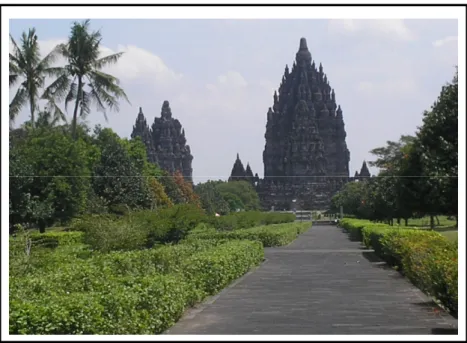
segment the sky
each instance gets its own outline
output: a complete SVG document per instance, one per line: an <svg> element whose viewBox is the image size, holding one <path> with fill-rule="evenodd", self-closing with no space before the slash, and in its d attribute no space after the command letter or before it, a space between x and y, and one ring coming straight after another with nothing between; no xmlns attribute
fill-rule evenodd
<svg viewBox="0 0 467 343"><path fill-rule="evenodd" d="M273 93L279 86L286 64L292 65L302 37L307 39L308 47L317 65L322 64L331 86L335 89L337 102L342 107L350 155L350 175L360 168L364 160L372 161L371 149L384 145L389 140L397 140L402 134L413 134L421 124L423 111L429 110L444 84L452 79L458 61L457 20L435 19L336 20L316 19L302 20L290 19L229 20L183 19L92 19L91 28L102 32L102 55L120 51L126 52L117 64L105 70L120 79L131 103L121 103L119 113L108 112L108 123L101 112L93 111L87 120L92 125L99 124L111 128L123 137L130 137L140 106L150 125L160 113L163 101L168 99L174 117L181 122L193 155L193 177L195 183L228 178L238 152L245 166L248 161L253 171L262 177L264 168L262 158L265 142L266 113L273 102ZM67 38L73 19L10 20L10 34L18 41L23 31L35 26L43 55ZM16 127L29 118L26 107L15 122ZM10 101L16 89L10 88Z"/></svg>

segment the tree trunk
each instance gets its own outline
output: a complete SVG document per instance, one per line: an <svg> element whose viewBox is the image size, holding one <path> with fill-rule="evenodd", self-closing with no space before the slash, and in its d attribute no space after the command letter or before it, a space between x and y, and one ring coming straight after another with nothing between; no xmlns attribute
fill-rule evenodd
<svg viewBox="0 0 467 343"><path fill-rule="evenodd" d="M437 221L437 225L440 226L440 222L438 216L435 216L435 217Z"/></svg>
<svg viewBox="0 0 467 343"><path fill-rule="evenodd" d="M45 226L46 228L45 221L41 219L40 219L38 223L39 229L39 231L41 234L45 233Z"/></svg>
<svg viewBox="0 0 467 343"><path fill-rule="evenodd" d="M432 215L430 215L430 228L433 229L434 229L435 225L434 222L434 216Z"/></svg>
<svg viewBox="0 0 467 343"><path fill-rule="evenodd" d="M82 88L83 86L81 77L78 77L78 85L77 96L76 100L75 105L72 122L72 137L75 141L77 137L77 120L78 110L82 94Z"/></svg>
<svg viewBox="0 0 467 343"><path fill-rule="evenodd" d="M405 225L407 228L408 224L408 218L405 218Z"/></svg>
<svg viewBox="0 0 467 343"><path fill-rule="evenodd" d="M401 222L401 218L397 218L397 223L399 226Z"/></svg>
<svg viewBox="0 0 467 343"><path fill-rule="evenodd" d="M35 124L35 118L34 114L35 110L35 105L34 100L32 96L30 96L29 103L30 101L30 106L31 122L31 126L34 130Z"/></svg>

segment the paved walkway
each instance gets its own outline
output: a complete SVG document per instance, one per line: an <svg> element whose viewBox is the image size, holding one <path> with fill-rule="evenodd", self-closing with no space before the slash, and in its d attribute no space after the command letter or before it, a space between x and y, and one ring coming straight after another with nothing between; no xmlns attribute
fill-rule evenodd
<svg viewBox="0 0 467 343"><path fill-rule="evenodd" d="M307 335L334 334L455 334L452 329L457 327L457 320L444 313L438 314L434 311L435 305L420 291L398 273L384 265L372 252L361 247L360 243L350 241L347 235L335 226L315 226L287 247L266 249L266 260L260 267L246 275L217 296L187 313L167 334L218 334L222 335L251 334L275 335L280 334L302 334Z"/></svg>

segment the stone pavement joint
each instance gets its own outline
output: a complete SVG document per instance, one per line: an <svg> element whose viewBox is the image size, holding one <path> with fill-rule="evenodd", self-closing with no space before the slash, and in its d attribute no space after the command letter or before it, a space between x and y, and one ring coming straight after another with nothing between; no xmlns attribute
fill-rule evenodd
<svg viewBox="0 0 467 343"><path fill-rule="evenodd" d="M266 248L266 261L257 268L248 273L217 295L187 312L181 320L168 330L166 334L183 334L228 335L251 334L271 335L282 334L322 335L385 334L457 334L457 320L437 307L430 298L425 295L396 271L388 267L370 250L364 249L360 243L350 241L347 235L335 226L317 225L286 247Z"/></svg>

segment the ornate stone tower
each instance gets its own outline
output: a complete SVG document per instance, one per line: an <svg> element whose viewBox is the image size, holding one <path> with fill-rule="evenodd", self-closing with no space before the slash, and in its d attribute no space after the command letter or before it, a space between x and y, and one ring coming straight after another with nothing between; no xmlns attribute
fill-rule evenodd
<svg viewBox="0 0 467 343"><path fill-rule="evenodd" d="M260 183L258 189L264 208L268 209L272 206L286 209L290 207L291 200L296 199L302 209L326 209L331 198L344 182L348 181L350 154L345 141L346 135L342 108L337 105L335 92L331 87L321 64L317 68L308 49L306 39L301 37L299 49L291 70L286 66L278 91L273 94L273 106L267 112L266 143L263 154L264 170L264 179Z"/></svg>
<svg viewBox="0 0 467 343"><path fill-rule="evenodd" d="M371 177L371 174L367 166L366 160L365 162L364 160L359 174L357 170L355 173L354 179L359 180L365 180Z"/></svg>
<svg viewBox="0 0 467 343"><path fill-rule="evenodd" d="M148 158L150 162L158 164L161 168L171 173L176 171L180 171L187 181L192 181L192 163L193 157L191 154L190 147L186 143L185 133L180 123L177 119L172 118L170 106L168 101L164 101L162 107L160 118L156 117L152 125L151 130L148 126L141 108L136 120L131 137L133 138L137 136L141 137L147 148Z"/></svg>
<svg viewBox="0 0 467 343"><path fill-rule="evenodd" d="M256 186L256 185L259 181L258 173L253 176L253 174L252 170L248 162L245 170L243 163L240 159L239 155L237 152L237 156L232 169L231 174L228 180L229 182L232 181L247 181L251 183L252 185Z"/></svg>

